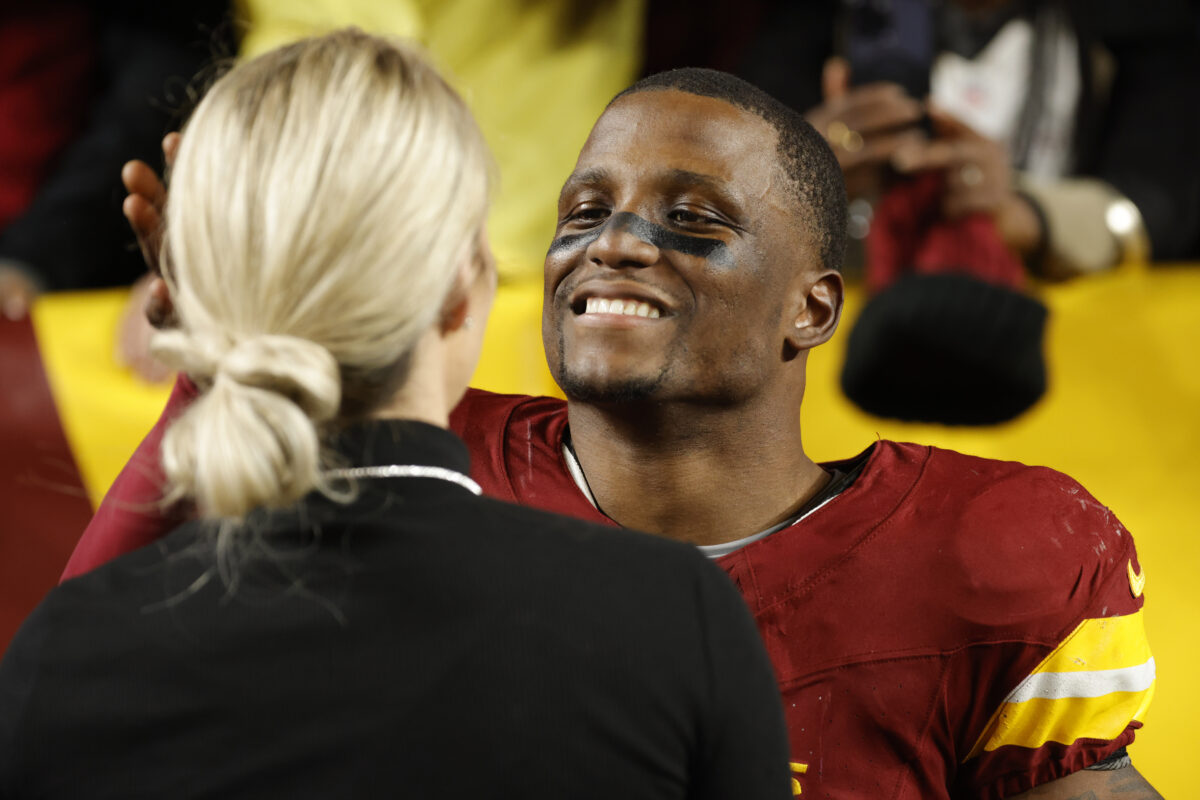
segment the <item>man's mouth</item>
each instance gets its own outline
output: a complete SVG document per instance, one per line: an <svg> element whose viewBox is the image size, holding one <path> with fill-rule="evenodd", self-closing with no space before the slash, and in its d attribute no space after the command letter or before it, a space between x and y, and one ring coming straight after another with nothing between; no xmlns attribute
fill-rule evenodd
<svg viewBox="0 0 1200 800"><path fill-rule="evenodd" d="M611 298L587 297L582 309L576 303L575 313L583 315L604 314L642 317L652 319L658 319L661 315L661 310L653 304L633 298Z"/></svg>

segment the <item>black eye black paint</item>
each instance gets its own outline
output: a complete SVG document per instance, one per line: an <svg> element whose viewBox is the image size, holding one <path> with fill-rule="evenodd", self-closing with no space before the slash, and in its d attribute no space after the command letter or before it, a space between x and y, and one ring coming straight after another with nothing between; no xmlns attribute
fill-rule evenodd
<svg viewBox="0 0 1200 800"><path fill-rule="evenodd" d="M661 250L669 250L690 256L701 257L723 266L728 266L732 264L729 252L724 242L718 239L691 236L666 229L631 212L620 212L612 216L603 224L582 233L566 235L553 240L548 253L553 254L582 247L586 247L596 240L610 227L617 231L625 231Z"/></svg>

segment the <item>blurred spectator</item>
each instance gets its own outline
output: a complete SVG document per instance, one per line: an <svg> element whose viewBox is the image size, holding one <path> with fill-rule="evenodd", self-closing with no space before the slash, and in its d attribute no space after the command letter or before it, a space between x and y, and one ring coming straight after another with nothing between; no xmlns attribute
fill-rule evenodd
<svg viewBox="0 0 1200 800"><path fill-rule="evenodd" d="M0 49L0 91L6 92L0 127L0 163L6 164L1 191L12 216L0 221L0 311L12 318L24 316L33 297L40 291L126 285L145 270L120 209L124 194L119 177L122 163L132 158L159 160L159 143L184 109L189 79L217 52L228 51L227 1L210 0L164 3L147 0L118 0L114 2L63 3L1 13L0 41L10 46Z"/></svg>
<svg viewBox="0 0 1200 800"><path fill-rule="evenodd" d="M28 206L54 155L75 135L83 119L97 57L89 10L83 3L53 2L35 7L0 11L0 231Z"/></svg>
<svg viewBox="0 0 1200 800"><path fill-rule="evenodd" d="M1157 0L1141 5L1074 0L820 0L808 3L750 0L734 13L713 0L701 4L654 0L650 7L646 70L698 63L736 72L801 110L835 148L850 194L851 271L863 266L871 298L850 335L842 383L849 398L874 415L953 424L990 424L1014 418L1036 402L1048 383L1041 345L1047 310L1026 290L1026 274L1058 279L1099 272L1121 263L1200 258L1200 112L1195 96L1200 74L1194 11L1185 0Z"/></svg>
<svg viewBox="0 0 1200 800"><path fill-rule="evenodd" d="M776 0L746 0L735 12L719 1L652 0L647 35L646 72L688 64L727 69L748 79L802 111L830 139L846 171L852 198L874 199L884 170L913 172L939 159L941 168L958 167L950 193L985 194L1006 239L1033 270L1064 277L1110 267L1138 246L1139 217L1156 261L1200 258L1200 106L1193 101L1200 78L1196 16L1188 0L1155 0L1135 6L1113 0L1085 3L1080 0L817 0L800 4ZM862 83L887 79L909 83L907 74L886 74L884 49L890 48L915 61L923 49L928 71L925 83L943 117L962 123L930 141L921 137L922 95ZM871 55L871 47L854 52L853 41L872 43L855 22L873 15L896 36L876 30L871 74L856 75L854 63L829 60L836 55ZM860 203L852 234L864 238L872 212ZM945 139L969 138L982 140L963 147L926 149ZM994 153L1004 154L1016 178L992 167ZM902 45L898 37L923 28L927 40ZM923 13L928 17L914 26L887 16ZM1033 210L1038 228L1029 235L1029 218L1014 196ZM969 199L947 211L964 214L978 206ZM961 182L966 149L977 160ZM1001 212L1023 217L1020 221L1003 218Z"/></svg>
<svg viewBox="0 0 1200 800"><path fill-rule="evenodd" d="M60 149L77 133L83 118L96 61L95 42L88 8L80 3L54 2L34 8L0 10L0 232L26 209ZM15 318L22 317L35 289L31 276L0 266L0 313Z"/></svg>

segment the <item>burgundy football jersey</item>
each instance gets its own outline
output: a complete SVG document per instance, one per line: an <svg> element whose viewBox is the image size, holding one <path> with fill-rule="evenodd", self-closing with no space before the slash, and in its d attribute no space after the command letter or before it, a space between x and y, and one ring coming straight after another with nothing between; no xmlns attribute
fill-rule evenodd
<svg viewBox="0 0 1200 800"><path fill-rule="evenodd" d="M1113 515L1072 479L1049 469L967 456L937 448L881 441L873 445L861 474L845 491L801 521L718 560L741 590L754 614L779 678L790 730L795 792L818 797L890 798L1007 797L1095 763L1132 741L1153 693L1154 665L1142 628L1142 574L1130 535ZM471 448L473 477L492 496L601 523L615 524L594 507L571 478L563 453L567 405L557 399L499 395L472 390L456 410L450 423Z"/></svg>
<svg viewBox="0 0 1200 800"><path fill-rule="evenodd" d="M1095 764L1132 740L1154 692L1154 665L1142 624L1143 580L1131 536L1114 516L1073 480L1053 470L967 456L935 448L882 441L873 445L858 479L840 494L798 522L719 559L752 609L777 673L790 731L794 794L835 798L1002 798ZM577 488L562 454L568 414L561 400L470 391L450 419L472 453L472 477L493 497L612 525ZM80 574L169 530L175 523L158 512L161 483L156 451L166 422L191 400L192 392L183 384L112 488L81 541L64 577Z"/></svg>

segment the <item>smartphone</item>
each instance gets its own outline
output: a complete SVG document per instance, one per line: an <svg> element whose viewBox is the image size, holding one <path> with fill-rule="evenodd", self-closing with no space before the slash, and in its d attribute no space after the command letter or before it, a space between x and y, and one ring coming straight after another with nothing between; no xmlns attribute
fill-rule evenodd
<svg viewBox="0 0 1200 800"><path fill-rule="evenodd" d="M928 95L934 55L934 27L933 10L929 0L843 0L845 10L843 26L843 54L849 63L851 84L856 85L885 81L901 85L911 97L922 99Z"/></svg>

